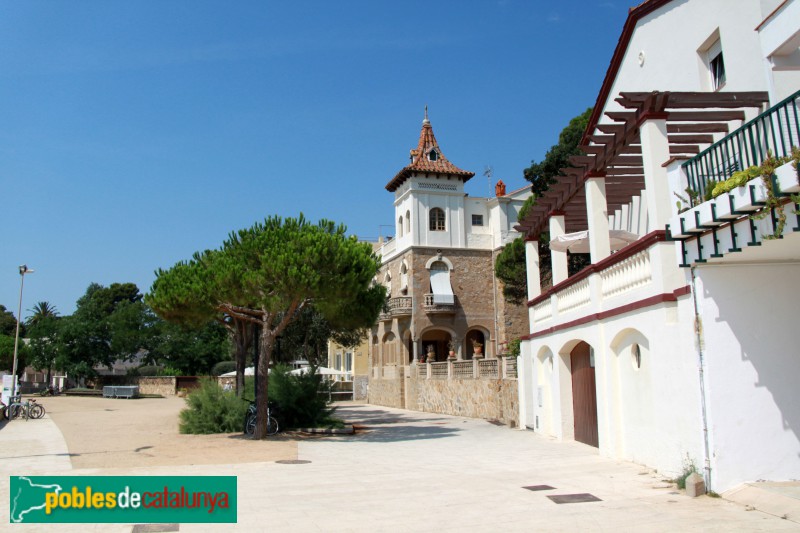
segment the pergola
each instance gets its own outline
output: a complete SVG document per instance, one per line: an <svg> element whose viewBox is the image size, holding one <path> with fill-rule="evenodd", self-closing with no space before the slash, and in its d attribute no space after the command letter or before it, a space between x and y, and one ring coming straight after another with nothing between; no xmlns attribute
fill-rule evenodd
<svg viewBox="0 0 800 533"><path fill-rule="evenodd" d="M515 228L535 241L546 228L549 217L555 214L564 215L567 233L587 229L587 210L584 183L589 178L604 177L608 214L629 203L646 188L640 128L647 119L665 119L670 158L663 166L677 160L691 159L707 146L715 142L715 134L728 134L731 121L745 121L745 109L763 109L768 100L767 92L622 92L616 100L626 111L609 111L604 114L613 122L590 126L583 140L590 143L579 147L586 155L570 157L570 167L562 169L563 175L539 198L526 217Z"/></svg>

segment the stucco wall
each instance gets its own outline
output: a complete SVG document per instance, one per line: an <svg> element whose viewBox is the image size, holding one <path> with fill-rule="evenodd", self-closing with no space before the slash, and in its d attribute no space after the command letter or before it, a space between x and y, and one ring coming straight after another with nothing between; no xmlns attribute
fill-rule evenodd
<svg viewBox="0 0 800 533"><path fill-rule="evenodd" d="M797 384L800 371L797 342L797 292L791 289L800 277L800 264L773 264L769 265L741 265L705 266L696 270L699 281L698 293L703 295L702 310L705 349L709 423L712 455L712 481L714 490L721 492L743 481L800 479L800 391ZM765 242L764 247L785 245L784 241Z"/></svg>
<svg viewBox="0 0 800 533"><path fill-rule="evenodd" d="M390 407L399 408L403 408L401 396L401 378L393 378L395 379L383 378L377 379L373 378L369 378L368 399L368 403Z"/></svg>
<svg viewBox="0 0 800 533"><path fill-rule="evenodd" d="M407 380L409 401L414 403L414 410L499 421L514 427L518 426L517 380L484 379L444 380L411 379Z"/></svg>

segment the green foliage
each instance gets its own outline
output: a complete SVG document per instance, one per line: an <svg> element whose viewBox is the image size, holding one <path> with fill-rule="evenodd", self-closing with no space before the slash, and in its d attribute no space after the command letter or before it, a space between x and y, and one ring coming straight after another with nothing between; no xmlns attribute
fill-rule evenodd
<svg viewBox="0 0 800 533"><path fill-rule="evenodd" d="M536 203L537 195L533 194L526 199L523 203L518 214L517 219L520 221L524 220L527 216L530 210Z"/></svg>
<svg viewBox="0 0 800 533"><path fill-rule="evenodd" d="M499 280L503 283L502 292L505 300L511 303L519 305L523 304L527 298L527 279L526 264L525 241L520 237L505 246L498 256L495 262L495 274Z"/></svg>
<svg viewBox="0 0 800 533"><path fill-rule="evenodd" d="M13 367L13 357L15 340L13 336L5 335L0 334L0 370L7 370L10 375ZM29 355L28 347L24 343L20 341L18 347L18 356L17 375L21 376L27 363Z"/></svg>
<svg viewBox="0 0 800 533"><path fill-rule="evenodd" d="M219 376L236 370L236 365L235 361L220 361L213 366L210 372L210 375L215 376Z"/></svg>
<svg viewBox="0 0 800 533"><path fill-rule="evenodd" d="M164 367L158 369L157 376L181 376L186 375L180 370L173 367Z"/></svg>
<svg viewBox="0 0 800 533"><path fill-rule="evenodd" d="M129 371L129 375L135 375L147 377L158 376L161 370L161 367L152 365L145 365L133 370Z"/></svg>
<svg viewBox="0 0 800 533"><path fill-rule="evenodd" d="M569 166L569 157L582 153L578 148L581 139L587 127L590 116L593 108L589 108L583 113L573 118L560 134L558 143L550 148L541 162L532 161L531 166L524 170L524 177L532 183L532 191L537 198L555 182L555 178L561 174L560 170Z"/></svg>
<svg viewBox="0 0 800 533"><path fill-rule="evenodd" d="M4 305L0 305L0 335L15 336L17 324L16 316L10 311L8 311ZM20 337L24 337L25 333L24 322L20 326Z"/></svg>
<svg viewBox="0 0 800 533"><path fill-rule="evenodd" d="M58 317L59 314L55 306L46 301L39 301L33 308L29 310L32 314L28 319L26 323L28 326L32 326L43 320L50 319Z"/></svg>
<svg viewBox="0 0 800 533"><path fill-rule="evenodd" d="M509 355L513 357L518 357L520 354L521 339L517 338L509 341L508 346Z"/></svg>
<svg viewBox="0 0 800 533"><path fill-rule="evenodd" d="M269 398L277 403L279 409L281 426L289 428L316 427L326 427L336 422L332 417L333 410L329 405L327 392L329 385L316 371L316 367L309 372L296 375L291 374L289 366L280 364L273 367L270 378Z"/></svg>
<svg viewBox="0 0 800 533"><path fill-rule="evenodd" d="M39 370L47 370L49 374L54 365L59 353L59 318L53 315L47 316L46 315L31 321L28 334L31 366Z"/></svg>
<svg viewBox="0 0 800 533"><path fill-rule="evenodd" d="M214 379L203 379L200 386L186 397L187 408L180 412L179 431L184 434L202 434L243 432L244 418L248 405L232 392L224 392Z"/></svg>
<svg viewBox="0 0 800 533"><path fill-rule="evenodd" d="M670 480L678 485L676 486L680 489L685 489L686 478L693 473L698 471L693 459L687 454L683 462L682 472L674 479Z"/></svg>
<svg viewBox="0 0 800 533"><path fill-rule="evenodd" d="M731 177L724 181L716 183L712 190L711 197L715 198L720 195L731 191L736 188L744 185L753 179L761 175L761 168L758 166L752 166L744 170L735 172Z"/></svg>

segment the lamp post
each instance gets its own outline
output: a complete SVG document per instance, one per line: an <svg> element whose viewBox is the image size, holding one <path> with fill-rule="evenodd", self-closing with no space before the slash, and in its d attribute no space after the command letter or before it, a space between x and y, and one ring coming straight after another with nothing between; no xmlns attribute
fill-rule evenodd
<svg viewBox="0 0 800 533"><path fill-rule="evenodd" d="M17 379L16 377L18 361L18 348L21 318L22 299L24 283L24 278L25 274L31 273L35 270L29 269L27 265L19 265L19 271L21 278L19 304L17 318L17 323L15 339L12 372L12 397L16 395L17 391Z"/></svg>

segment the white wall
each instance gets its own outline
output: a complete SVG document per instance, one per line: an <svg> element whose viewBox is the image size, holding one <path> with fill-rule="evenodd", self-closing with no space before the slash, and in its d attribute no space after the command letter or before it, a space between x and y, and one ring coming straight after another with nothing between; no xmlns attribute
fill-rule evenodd
<svg viewBox="0 0 800 533"><path fill-rule="evenodd" d="M784 264L705 266L696 269L699 282L698 289L703 296L702 309L708 391L708 408L712 440L712 487L719 493L743 481L800 479L800 352L797 341L797 320L798 312L796 284L800 276L800 264Z"/></svg>
<svg viewBox="0 0 800 533"><path fill-rule="evenodd" d="M687 455L701 468L703 461L703 451L698 362L692 333L693 309L690 297L683 297L676 303L663 304L528 341L522 357L528 357L524 364L532 369L532 376L525 376L520 395L527 419L539 422L534 431L569 441L574 435L569 352L580 340L585 341L594 349L597 393L599 447L601 455L629 460L656 468L666 475L672 476L680 472ZM634 341L643 347L641 368L635 369L631 361L630 349Z"/></svg>
<svg viewBox="0 0 800 533"><path fill-rule="evenodd" d="M726 72L726 83L722 91L767 91L769 87L758 35L755 29L762 20L760 2L751 0L676 0L640 20L632 36L615 80L610 91L605 111L622 109L614 100L621 91L711 91L710 79L697 50L719 29ZM644 64L639 65L639 53L644 54ZM600 119L603 123L612 121Z"/></svg>

